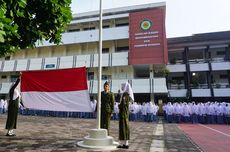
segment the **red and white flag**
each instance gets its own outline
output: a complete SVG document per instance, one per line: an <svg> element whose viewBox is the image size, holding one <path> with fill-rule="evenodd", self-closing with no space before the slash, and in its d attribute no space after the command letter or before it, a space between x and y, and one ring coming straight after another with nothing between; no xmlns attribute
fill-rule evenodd
<svg viewBox="0 0 230 152"><path fill-rule="evenodd" d="M59 111L75 111L88 112L92 112L89 96L86 77L86 67L80 68L64 69L58 70L30 71L22 72L21 84L21 88L22 98L24 104L27 108L44 110Z"/></svg>

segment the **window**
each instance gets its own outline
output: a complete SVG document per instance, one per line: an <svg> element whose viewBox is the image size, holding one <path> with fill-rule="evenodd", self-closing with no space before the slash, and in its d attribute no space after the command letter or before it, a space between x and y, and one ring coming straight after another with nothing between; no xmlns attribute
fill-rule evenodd
<svg viewBox="0 0 230 152"><path fill-rule="evenodd" d="M1 78L2 79L6 79L8 77L6 75L2 75Z"/></svg>
<svg viewBox="0 0 230 152"><path fill-rule="evenodd" d="M103 28L109 28L111 26L107 25L103 25Z"/></svg>
<svg viewBox="0 0 230 152"><path fill-rule="evenodd" d="M96 28L94 27L90 27L88 28L83 28L84 31L90 30L94 30Z"/></svg>
<svg viewBox="0 0 230 152"><path fill-rule="evenodd" d="M111 75L102 75L102 80L109 80L113 77Z"/></svg>
<svg viewBox="0 0 230 152"><path fill-rule="evenodd" d="M129 48L128 46L123 46L125 47L116 47L115 53L116 52L126 52L130 49Z"/></svg>
<svg viewBox="0 0 230 152"><path fill-rule="evenodd" d="M138 65L134 66L134 77L137 78L149 78L150 76L149 66L147 65Z"/></svg>
<svg viewBox="0 0 230 152"><path fill-rule="evenodd" d="M116 27L127 26L130 24L128 23L118 23L117 22Z"/></svg>
<svg viewBox="0 0 230 152"><path fill-rule="evenodd" d="M109 48L102 48L102 53L109 53Z"/></svg>
<svg viewBox="0 0 230 152"><path fill-rule="evenodd" d="M55 68L55 64L46 64L45 67L47 69L51 68Z"/></svg>
<svg viewBox="0 0 230 152"><path fill-rule="evenodd" d="M216 54L219 55L225 55L227 53L224 51L217 51Z"/></svg>
<svg viewBox="0 0 230 152"><path fill-rule="evenodd" d="M10 60L10 56L6 56L5 59L6 60Z"/></svg>
<svg viewBox="0 0 230 152"><path fill-rule="evenodd" d="M68 32L75 32L80 31L80 29L69 29Z"/></svg>
<svg viewBox="0 0 230 152"><path fill-rule="evenodd" d="M178 80L176 81L184 80L184 77L172 77L172 80Z"/></svg>
<svg viewBox="0 0 230 152"><path fill-rule="evenodd" d="M15 82L18 78L20 76L16 75L13 75L10 77L11 81L11 82Z"/></svg>
<svg viewBox="0 0 230 152"><path fill-rule="evenodd" d="M88 72L88 80L94 80L94 72Z"/></svg>
<svg viewBox="0 0 230 152"><path fill-rule="evenodd" d="M220 79L228 79L228 75L220 75Z"/></svg>

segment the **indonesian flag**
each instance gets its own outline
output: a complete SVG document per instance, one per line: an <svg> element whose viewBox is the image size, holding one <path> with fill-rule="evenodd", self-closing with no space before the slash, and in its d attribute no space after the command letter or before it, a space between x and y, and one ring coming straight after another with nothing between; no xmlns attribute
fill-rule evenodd
<svg viewBox="0 0 230 152"><path fill-rule="evenodd" d="M93 111L91 107L88 90L86 76L86 67L81 68L63 69L59 70L31 71L22 72L21 81L21 87L22 99L24 104L27 108L44 110L57 111L72 111L91 112Z"/></svg>

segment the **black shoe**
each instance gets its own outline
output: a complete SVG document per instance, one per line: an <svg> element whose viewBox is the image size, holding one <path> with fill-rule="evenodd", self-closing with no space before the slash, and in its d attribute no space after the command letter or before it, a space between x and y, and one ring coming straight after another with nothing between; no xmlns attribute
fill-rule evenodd
<svg viewBox="0 0 230 152"><path fill-rule="evenodd" d="M123 148L123 145L118 145L117 148Z"/></svg>
<svg viewBox="0 0 230 152"><path fill-rule="evenodd" d="M128 149L129 147L130 146L124 144L122 145L117 146L117 148L119 148Z"/></svg>
<svg viewBox="0 0 230 152"><path fill-rule="evenodd" d="M128 149L129 147L129 145L123 145L124 150L125 149Z"/></svg>
<svg viewBox="0 0 230 152"><path fill-rule="evenodd" d="M6 136L16 136L16 134L11 134L7 133Z"/></svg>

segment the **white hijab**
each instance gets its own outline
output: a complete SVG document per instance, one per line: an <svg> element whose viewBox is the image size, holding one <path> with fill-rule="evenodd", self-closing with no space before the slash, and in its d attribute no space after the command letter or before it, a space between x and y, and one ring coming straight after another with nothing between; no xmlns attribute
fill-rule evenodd
<svg viewBox="0 0 230 152"><path fill-rule="evenodd" d="M124 92L122 93L127 92L132 100L133 102L134 100L134 96L133 91L130 84L127 82L121 84L121 90Z"/></svg>
<svg viewBox="0 0 230 152"><path fill-rule="evenodd" d="M13 100L17 99L19 97L20 98L21 97L20 94L19 90L16 88L15 88L13 96Z"/></svg>

